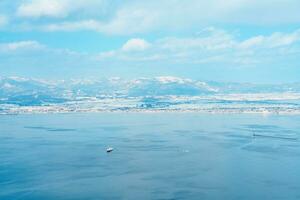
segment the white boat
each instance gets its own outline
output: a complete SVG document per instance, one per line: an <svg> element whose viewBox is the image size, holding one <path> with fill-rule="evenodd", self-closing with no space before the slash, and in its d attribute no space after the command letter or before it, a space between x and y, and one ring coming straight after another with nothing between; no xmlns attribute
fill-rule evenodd
<svg viewBox="0 0 300 200"><path fill-rule="evenodd" d="M114 149L110 147L106 149L106 152L109 153L113 151Z"/></svg>

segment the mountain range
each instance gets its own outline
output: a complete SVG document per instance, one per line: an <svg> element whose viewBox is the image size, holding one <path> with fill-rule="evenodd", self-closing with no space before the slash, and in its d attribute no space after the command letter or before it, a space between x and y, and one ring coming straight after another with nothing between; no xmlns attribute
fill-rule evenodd
<svg viewBox="0 0 300 200"><path fill-rule="evenodd" d="M166 76L167 77L143 78L139 78L130 80L122 79L117 77L113 78L94 80L77 80L73 79L69 80L58 80L54 81L16 77L4 77L0 78L0 104L15 104L20 106L25 105L34 105L62 103L70 100L79 99L85 97L105 98L112 97L116 98L121 97L126 98L168 96L188 96L192 97L197 96L209 96L225 94L242 94L285 93L300 93L300 83L280 84L263 84L241 83L211 82L213 81L206 82L182 78Z"/></svg>

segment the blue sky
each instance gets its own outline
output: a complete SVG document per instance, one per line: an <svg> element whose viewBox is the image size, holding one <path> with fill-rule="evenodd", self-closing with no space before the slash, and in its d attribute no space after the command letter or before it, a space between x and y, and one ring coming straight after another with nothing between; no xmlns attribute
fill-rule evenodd
<svg viewBox="0 0 300 200"><path fill-rule="evenodd" d="M127 78L163 76L176 76L204 80L272 83L291 82L300 82L300 0L213 0L209 1L193 0L154 0L150 1L132 0L0 0L0 76L20 76L51 79L60 78L97 78L117 76Z"/></svg>

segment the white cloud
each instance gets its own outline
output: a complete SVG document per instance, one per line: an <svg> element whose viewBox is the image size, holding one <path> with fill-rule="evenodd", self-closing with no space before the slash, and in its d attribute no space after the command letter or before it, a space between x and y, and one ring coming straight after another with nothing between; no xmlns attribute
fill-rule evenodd
<svg viewBox="0 0 300 200"><path fill-rule="evenodd" d="M65 22L53 24L49 24L44 26L42 26L42 30L47 31L70 31L87 30L99 31L102 25L97 21L95 20L83 20L81 21L69 22Z"/></svg>
<svg viewBox="0 0 300 200"><path fill-rule="evenodd" d="M81 68L83 72L87 68L91 66L96 66L95 62L91 58L93 55L79 52L75 52L68 49L52 48L49 47L36 41L17 41L2 43L0 43L0 65L1 73L4 73L5 70L13 75L20 73L24 73L30 76L34 76L33 74L49 76L50 73L55 77L60 76L65 77L71 75L74 71L78 72Z"/></svg>
<svg viewBox="0 0 300 200"><path fill-rule="evenodd" d="M250 48L258 46L262 44L265 38L264 36L257 36L250 38L240 43L240 47L243 48Z"/></svg>
<svg viewBox="0 0 300 200"><path fill-rule="evenodd" d="M297 30L291 33L274 33L269 36L261 36L263 35L253 37L246 40L240 43L239 46L241 48L272 48L288 46L299 41L300 41L300 30Z"/></svg>
<svg viewBox="0 0 300 200"><path fill-rule="evenodd" d="M71 59L84 57L85 60L96 60L107 64L112 63L120 65L131 63L137 64L146 63L150 64L156 63L160 65L164 63L170 64L191 65L220 64L237 66L256 65L263 63L272 63L279 59L283 60L298 57L300 50L300 29L289 33L281 33L279 32L268 35L260 35L251 37L243 40L239 39L235 33L210 27L202 30L195 35L190 37L169 37L155 40L150 42L141 38L131 38L118 48L96 54L80 53L62 49L50 49L36 41L21 41L6 43L0 43L0 52L4 55L10 54L13 55L17 54L26 56L28 52L35 55L44 54L50 54L53 58L67 56L65 57Z"/></svg>
<svg viewBox="0 0 300 200"><path fill-rule="evenodd" d="M17 13L19 16L28 17L40 17L44 16L57 17L61 17L66 15L68 11L67 10L67 1L45 0L34 0L32 1L27 3L21 4L18 8Z"/></svg>
<svg viewBox="0 0 300 200"><path fill-rule="evenodd" d="M238 33L225 31L210 27L203 30L198 33L191 36L171 37L151 40L140 38L133 38L125 42L119 48L97 53L83 53L60 49L51 49L36 41L21 41L6 43L0 43L0 55L1 61L0 66L7 66L11 67L16 66L21 66L32 67L37 69L41 66L53 71L59 68L66 69L67 74L72 73L77 66L83 73L86 69L93 70L102 68L103 72L110 71L114 71L118 74L118 69L127 70L131 67L137 67L143 71L156 71L161 74L163 68L172 72L173 66L175 71L180 67L183 71L194 68L204 69L231 68L238 68L242 70L248 67L254 67L258 68L263 67L270 69L278 67L296 68L299 59L300 51L300 30L296 30L288 33L281 33L279 32L268 35L260 35L251 37L244 39L240 39Z"/></svg>
<svg viewBox="0 0 300 200"><path fill-rule="evenodd" d="M233 45L235 45L236 41L234 41L234 36L230 34L223 30L216 29L212 27L211 27L203 29L200 33L199 31L198 36L194 37L186 38L180 38L176 37L170 38L165 38L158 41L160 44L161 48L168 49L173 51L180 50L189 50L196 49L204 51L219 50L225 49L232 48Z"/></svg>
<svg viewBox="0 0 300 200"><path fill-rule="evenodd" d="M82 13L88 10L89 11L93 11L97 9L99 13L101 11L101 7L104 3L104 0L78 0L74 1L70 0L28 0L23 3L17 8L17 15L21 17L30 17L34 18L45 17L54 17L58 18L62 17L66 17L71 14L75 12Z"/></svg>
<svg viewBox="0 0 300 200"><path fill-rule="evenodd" d="M300 8L300 1L296 2L295 0L287 0L283 1L277 0L263 3L259 0L227 0L229 1L219 0L204 1L194 0L183 1L177 0L155 0L151 1L143 2L140 1L126 5L117 11L115 15L106 25L101 31L104 32L118 34L124 34L139 33L158 30L180 30L198 26L206 26L212 23L225 23L260 24L274 24L278 23L282 24L295 23L300 23L300 14L296 8Z"/></svg>
<svg viewBox="0 0 300 200"><path fill-rule="evenodd" d="M8 51L27 50L35 50L42 49L44 46L38 42L36 41L17 41L19 42L4 43L0 43L0 50L3 51L7 52Z"/></svg>
<svg viewBox="0 0 300 200"><path fill-rule="evenodd" d="M47 24L39 28L45 31L73 31L88 30L95 31L107 34L117 34L126 35L136 33L141 33L152 29L156 25L154 25L156 20L157 22L159 18L153 13L147 11L141 10L125 10L127 9L117 11L116 15L110 19L106 21L102 21L94 19L74 20Z"/></svg>
<svg viewBox="0 0 300 200"><path fill-rule="evenodd" d="M266 38L266 42L270 44L268 45L271 47L276 47L287 46L292 44L300 40L300 30L298 30L294 32L289 34L280 33L276 33L272 34L269 38Z"/></svg>
<svg viewBox="0 0 300 200"><path fill-rule="evenodd" d="M292 48L300 49L294 46L300 43L300 29L290 33L275 33L265 36L256 36L243 40L239 40L235 34L214 28L207 28L200 32L197 36L191 37L175 37L159 39L151 43L151 48L150 48L150 43L142 39L133 39L129 40L119 49L106 52L102 52L99 56L100 59L110 59L122 61L139 62L163 62L189 64L226 63L238 64L242 65L255 64L268 60L274 59L274 57L283 57L290 53L298 52Z"/></svg>
<svg viewBox="0 0 300 200"><path fill-rule="evenodd" d="M6 16L2 15L0 15L0 27L2 27L8 24L8 18Z"/></svg>
<svg viewBox="0 0 300 200"><path fill-rule="evenodd" d="M130 51L141 51L145 50L150 47L150 43L143 39L137 38L136 38L128 40L122 47L122 50L125 51L129 52Z"/></svg>
<svg viewBox="0 0 300 200"><path fill-rule="evenodd" d="M263 1L259 0L212 0L208 1L192 0L158 0L144 1L128 0L124 1L92 0L27 0L17 7L17 16L36 18L43 17L56 17L56 21L49 21L45 20L40 23L30 22L34 25L46 31L71 31L86 30L95 31L107 34L113 34L128 35L132 34L163 30L184 30L207 26L218 23L231 24L246 24L263 25L286 24L300 24L300 13L298 8L300 7L300 1L296 0L267 0Z"/></svg>
<svg viewBox="0 0 300 200"><path fill-rule="evenodd" d="M105 23L102 23L102 28L98 31L110 34L126 34L141 33L153 30L153 28L159 25L160 16L159 13L158 13L153 10L152 11L147 9L136 7L126 7L117 11L114 17Z"/></svg>

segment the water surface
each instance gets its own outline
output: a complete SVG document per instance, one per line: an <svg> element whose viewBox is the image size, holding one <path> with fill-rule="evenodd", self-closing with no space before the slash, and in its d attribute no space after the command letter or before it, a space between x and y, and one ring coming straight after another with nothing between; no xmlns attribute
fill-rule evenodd
<svg viewBox="0 0 300 200"><path fill-rule="evenodd" d="M87 114L68 114L4 115L0 116L0 199L4 200L77 199L205 199L300 199L300 116L233 114L160 113L113 113ZM116 149L108 155L105 150L110 146Z"/></svg>

